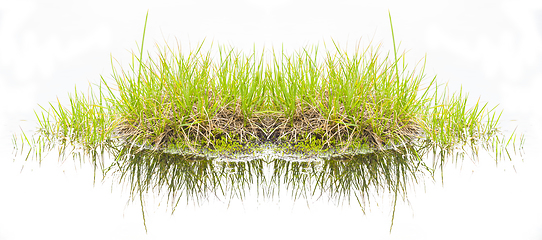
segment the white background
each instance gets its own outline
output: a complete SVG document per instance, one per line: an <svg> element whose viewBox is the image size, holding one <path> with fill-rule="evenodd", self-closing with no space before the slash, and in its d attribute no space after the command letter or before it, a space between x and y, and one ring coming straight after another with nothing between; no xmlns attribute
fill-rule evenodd
<svg viewBox="0 0 542 240"><path fill-rule="evenodd" d="M242 1L88 1L84 4L73 1L0 1L0 240L23 239L338 239L542 239L542 184L540 146L542 59L542 1L298 1L279 0L269 1L247 0ZM287 199L269 203L248 199L244 203L234 202L228 209L227 204L216 201L199 206L181 206L172 217L165 207L151 207L147 217L148 233L144 232L138 202L126 206L128 194L110 183L93 185L92 169L84 164L75 169L70 158L62 165L52 153L41 165L19 159L13 160L11 136L22 128L29 131L36 127L33 112L49 102L64 101L77 85L80 90L110 74L110 54L126 66L130 60L129 51L136 49L141 39L144 18L148 9L149 13L146 48L177 38L180 42L196 44L204 39L245 49L255 46L280 47L282 43L286 49L295 50L307 45L329 43L332 38L341 45L351 44L360 39L382 45L384 51L392 50L388 11L392 13L396 39L408 50L407 59L412 66L427 53L427 79L438 74L439 81L448 82L452 89L462 87L474 99L480 98L504 110L502 128L508 133L518 126L518 131L525 133L527 141L524 158L514 158L515 172L510 163L495 164L485 153L475 165L466 160L463 167L450 165L445 170L444 185L426 180L426 187L418 186L409 199L410 205L399 203L393 231L389 232L390 210L388 205L371 207L371 211L364 215L355 204L339 206L323 201L311 203L309 208L303 203L294 204Z"/></svg>

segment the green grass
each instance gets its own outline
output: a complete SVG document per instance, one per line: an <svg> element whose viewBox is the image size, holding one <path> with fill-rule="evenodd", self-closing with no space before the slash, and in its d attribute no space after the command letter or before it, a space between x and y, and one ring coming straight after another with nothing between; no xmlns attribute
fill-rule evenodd
<svg viewBox="0 0 542 240"><path fill-rule="evenodd" d="M203 42L186 54L179 44L157 45L155 52L144 58L143 41L138 53L133 53L129 67L118 66L112 58L112 76L89 87L87 94L76 90L69 97L69 104L51 103L36 114L39 125L39 133L31 138L25 135L13 136L16 147L30 146L27 157L41 160L42 154L56 147L63 154L68 154L71 146L82 150L81 158L89 159L94 167L117 177L119 183L128 184L132 196L141 198L149 191L166 192L174 207L182 196L199 201L219 192L223 195L243 197L243 189L255 181L264 195L271 195L282 184L287 184L294 198L312 196L326 191L332 199L349 199L353 195L360 204L367 202L370 191L394 193L395 199L406 196L408 182L417 182L421 175L433 175L436 170L466 154L476 157L481 147L494 153L495 159L512 158L509 149L521 149L524 139L520 136L518 147L515 133L505 137L498 129L500 114L495 108L479 101L469 106L468 94L462 91L452 93L434 78L427 79L424 72L425 58L413 67L407 64L406 54L398 51L392 26L393 53L383 53L380 45L362 47L359 43L354 51L345 51L336 41L322 47L309 46L292 53L271 48L245 53L230 47L207 45ZM219 156L234 157L244 155L256 155L251 161L223 162L222 170L215 170L212 160ZM302 173L314 167L311 162L293 162L289 160L313 156L326 160L319 171L310 171L312 175ZM275 169L270 179L266 179L261 171L265 162ZM115 159L110 166L104 163L106 152ZM273 160L260 161L270 148ZM425 156L434 156L432 165L426 163ZM224 169L239 169L235 174L225 173Z"/></svg>
<svg viewBox="0 0 542 240"><path fill-rule="evenodd" d="M474 106L467 106L467 94L462 92L450 94L446 88L438 84L435 78L426 81L424 71L425 63L423 59L414 67L409 67L404 53L398 53L392 28L394 54L382 53L380 45L363 47L358 44L353 52L347 52L334 42L327 47L309 46L292 53L271 49L244 53L231 48L220 46L206 50L204 42L188 53L182 51L180 44L156 46L156 52L143 59L144 49L132 54L131 64L127 67L117 66L112 58L112 75L110 81L103 78L85 94L75 91L70 97L69 104L52 103L37 115L42 136L50 142L67 142L79 145L86 149L108 148L129 145L160 151L175 149L181 152L192 153L208 151L227 150L224 143L235 145L232 152L249 151L264 143L272 143L290 150L299 150L310 145L312 150L344 152L364 146L380 150L404 144L428 144L442 152L447 152L460 145L494 142L498 128L499 113L478 101Z"/></svg>
<svg viewBox="0 0 542 240"><path fill-rule="evenodd" d="M486 142L497 136L499 113L480 102L467 107L467 94L462 92L449 94L446 88L438 85L435 79L424 82L423 66L410 71L405 65L398 66L405 58L404 54L394 58L370 47L348 54L335 44L333 49L324 50L325 57L318 58L318 48L306 48L291 54L273 52L270 63L264 63L264 56L245 55L232 49L219 48L220 58L213 60L210 52L202 52L203 43L196 51L183 55L167 46L159 50L157 59L149 58L145 63L133 56L133 63L142 62L125 69L113 69L112 81L102 80L99 84L89 88L87 95L76 91L70 96L68 105L52 104L37 115L41 133L50 141L66 141L91 149L117 144L137 145L156 150L175 149L189 153L213 150L227 142L241 146L253 146L265 143L294 144L307 141L320 150L346 151L362 144L378 149L409 143L424 141L441 150L450 150L456 146Z"/></svg>

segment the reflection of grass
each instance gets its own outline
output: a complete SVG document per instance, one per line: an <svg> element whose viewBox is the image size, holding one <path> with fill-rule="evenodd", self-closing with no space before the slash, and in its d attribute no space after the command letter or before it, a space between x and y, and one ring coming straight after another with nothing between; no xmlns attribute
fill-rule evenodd
<svg viewBox="0 0 542 240"><path fill-rule="evenodd" d="M180 201L185 200L200 203L214 197L229 199L235 198L244 199L246 190L254 184L259 187L265 184L263 173L262 160L256 159L249 161L223 161L211 160L205 157L194 155L184 155L161 153L157 154L154 150L147 150L135 151L127 147L120 149L115 149L113 153L115 160L105 171L116 179L120 185L128 186L131 200L139 199L141 203L143 218L145 218L144 203L147 194L152 193L167 197L168 204L170 204L173 213Z"/></svg>
<svg viewBox="0 0 542 240"><path fill-rule="evenodd" d="M499 114L486 104L478 102L469 107L466 92L449 93L446 87L437 84L436 80L424 81L424 66L412 68L407 67L404 53L398 54L394 39L394 54L382 54L379 47L356 48L352 53L344 50L334 42L330 48L307 47L291 54L279 51L241 53L232 48L218 47L216 55L212 50L205 51L203 42L192 52L182 53L181 48L170 45L158 47L157 56L143 60L143 49L132 55L132 64L127 68L113 68L112 82L103 79L86 94L75 91L68 104L52 103L37 114L40 127L37 138L28 138L23 134L20 142L14 137L16 146L30 145L35 158L41 159L41 154L57 144L62 150L71 145L81 148L84 155L89 156L93 164L131 184L131 193L141 195L149 191L166 189L173 202L177 201L181 192L196 200L209 197L204 193L229 190L229 195L242 196L242 190L252 175L242 175L246 171L260 174L259 162L236 163L235 168L223 167L237 173L224 175L210 169L212 165L206 158L206 154L255 154L263 144L275 146L278 153L322 154L328 156L358 156L349 160L326 161L322 171L315 171L316 189L338 199L348 198L352 193L361 202L366 201L369 190L387 191L403 198L408 180L443 166L447 158L462 150L477 153L480 146L495 152L495 157L510 156L507 146L516 142L514 134L506 139L498 133ZM296 197L306 194L306 174L299 174L309 168L308 163L277 162L274 176L267 184L279 184L278 178L287 179ZM436 153L436 160L430 169L420 160L430 152ZM102 156L106 150L117 158L111 166L105 167ZM190 160L174 156L193 156ZM266 180L258 175L255 179Z"/></svg>
<svg viewBox="0 0 542 240"><path fill-rule="evenodd" d="M244 198L244 189L248 187L254 179L263 180L262 161L258 159L250 161L241 161L233 162L212 160L195 156L187 156L171 154L157 154L149 150L139 151L132 155L127 148L117 154L116 164L110 166L107 171L116 176L120 183L129 183L131 196L139 196L143 193L154 192L160 193L164 190L173 207L183 198L196 202L206 200L211 196L216 196Z"/></svg>
<svg viewBox="0 0 542 240"><path fill-rule="evenodd" d="M106 172L115 177L120 185L128 186L132 200L140 199L143 207L144 200L149 193L165 196L173 211L181 201L187 201L200 203L211 198L230 200L234 198L241 199L256 190L258 196L267 199L282 196L281 190L285 190L295 199L325 198L338 204L355 200L363 210L371 199L371 195L390 194L393 198L393 207L399 199L405 200L408 184L421 182L420 177L429 172L422 159L408 153L416 150L411 149L375 151L370 153L338 156L299 161L293 158L273 154L253 158L248 161L231 161L215 159L200 156L159 153L151 150L133 151L127 147L114 153L115 163L107 168Z"/></svg>
<svg viewBox="0 0 542 240"><path fill-rule="evenodd" d="M369 204L372 195L390 194L393 198L393 214L398 199L406 200L408 184L424 180L418 178L431 172L419 156L415 155L416 150L412 148L401 148L396 150L390 150L374 151L369 153L342 155L316 161L285 161L281 159L275 159L272 163L273 174L267 186L270 192L280 188L281 184L286 185L286 189L290 191L294 199L302 198L309 199L316 197L325 198L338 204L345 202L350 203L354 198L363 210Z"/></svg>
<svg viewBox="0 0 542 240"><path fill-rule="evenodd" d="M270 182L274 184L288 184L287 188L291 188L295 198L322 194L338 201L349 200L353 197L362 205L369 200L369 193L395 193L401 196L406 196L406 187L411 180L416 181L418 174L424 174L427 168L419 158L393 150L387 150L364 154L350 155L315 161L286 161L278 158L273 161L273 176ZM308 184L308 180L312 180L312 184Z"/></svg>

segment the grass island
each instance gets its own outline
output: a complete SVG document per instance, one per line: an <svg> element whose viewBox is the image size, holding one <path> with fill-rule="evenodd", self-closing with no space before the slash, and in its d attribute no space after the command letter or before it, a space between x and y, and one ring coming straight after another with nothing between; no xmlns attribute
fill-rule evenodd
<svg viewBox="0 0 542 240"><path fill-rule="evenodd" d="M516 142L516 134L504 137L498 130L500 114L496 109L480 102L468 106L468 94L461 92L451 93L434 78L425 80L424 60L414 67L408 65L404 53L398 52L392 26L393 52L384 54L378 46L358 47L350 53L334 42L328 47L309 46L292 53L267 49L245 53L230 47L205 48L203 42L187 53L178 45L156 46L156 53L144 58L144 36L138 52L132 54L131 64L126 68L116 66L112 59L113 73L110 80L103 78L85 93L74 91L68 104L52 103L36 114L40 126L37 137L14 137L15 145L30 145L36 158L41 159L41 153L60 145L61 153L69 146L78 146L91 160L92 164L119 176L120 180L131 183L130 194L143 198L145 192L167 187L168 197L175 207L183 194L200 199L229 188L231 195L242 196L241 189L255 179L265 192L271 193L282 181L290 183L297 196L312 194L316 191L327 192L333 197L344 199L354 194L360 204L367 199L371 190L395 194L394 205L398 196L405 197L407 182L426 172L432 174L459 150L477 154L479 146L494 151L496 159L510 155L507 146ZM266 179L262 171L262 158L275 169L270 180ZM105 150L116 158L110 166L104 166L102 156ZM430 153L435 157L432 166L422 159ZM303 181L315 181L314 188L307 188Z"/></svg>

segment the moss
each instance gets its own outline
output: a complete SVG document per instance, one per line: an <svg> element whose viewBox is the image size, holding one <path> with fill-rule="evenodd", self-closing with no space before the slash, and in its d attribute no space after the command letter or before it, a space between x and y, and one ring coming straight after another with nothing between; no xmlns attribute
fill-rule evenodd
<svg viewBox="0 0 542 240"><path fill-rule="evenodd" d="M315 137L316 136L311 136L311 137L305 140L297 142L293 147L296 150L301 152L310 153L315 153L320 152L324 149L322 140Z"/></svg>
<svg viewBox="0 0 542 240"><path fill-rule="evenodd" d="M208 148L202 148L205 150L213 153L228 154L247 154L254 153L255 150L259 148L255 141L244 142L240 140L238 136L235 136L231 138L228 138L224 135L211 141Z"/></svg>

